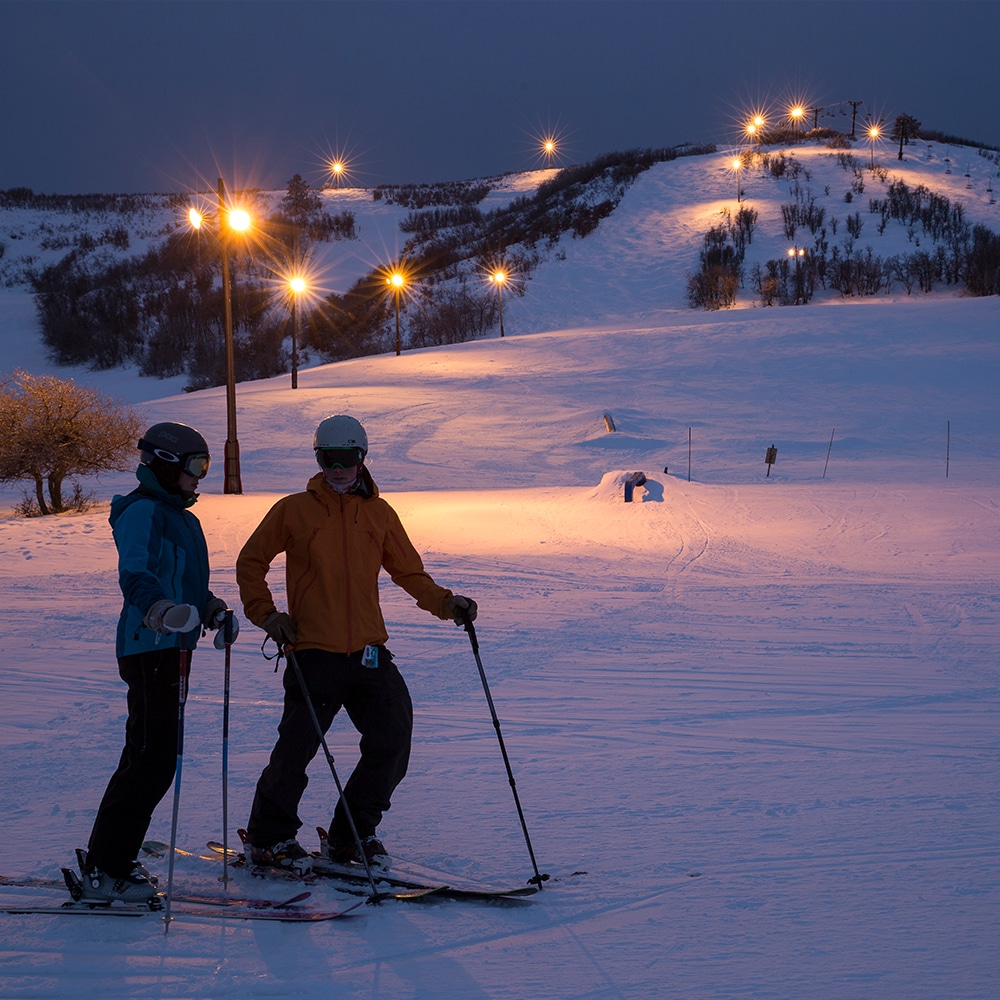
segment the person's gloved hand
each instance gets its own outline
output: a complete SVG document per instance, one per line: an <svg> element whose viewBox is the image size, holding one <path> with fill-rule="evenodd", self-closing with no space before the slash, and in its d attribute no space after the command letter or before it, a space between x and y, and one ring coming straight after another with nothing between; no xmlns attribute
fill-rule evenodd
<svg viewBox="0 0 1000 1000"><path fill-rule="evenodd" d="M206 604L204 617L203 621L206 628L213 629L219 628L222 624L224 620L226 611L229 610L227 603L219 597L212 597Z"/></svg>
<svg viewBox="0 0 1000 1000"><path fill-rule="evenodd" d="M454 595L449 600L449 610L454 620L457 625L462 625L467 621L471 622L476 620L478 609L477 603L473 599L459 595Z"/></svg>
<svg viewBox="0 0 1000 1000"><path fill-rule="evenodd" d="M196 607L186 604L175 604L172 600L162 599L151 606L143 620L143 624L156 631L170 633L191 631L200 624L200 616Z"/></svg>
<svg viewBox="0 0 1000 1000"><path fill-rule="evenodd" d="M205 611L204 622L205 627L218 630L213 642L216 648L224 649L226 645L226 639L224 626L226 615L230 610L225 601L220 598L214 597L207 602ZM234 642L239 634L240 627L238 618L233 612L230 644Z"/></svg>
<svg viewBox="0 0 1000 1000"><path fill-rule="evenodd" d="M280 646L294 643L296 639L296 628L294 622L287 613L275 611L267 615L262 622L262 627L273 640Z"/></svg>
<svg viewBox="0 0 1000 1000"><path fill-rule="evenodd" d="M222 619L219 623L217 631L213 641L215 648L220 649L226 649L226 633L225 622L227 607L222 615ZM240 628L239 620L233 612L232 614L231 633L229 637L229 642L230 646L235 641L239 634Z"/></svg>

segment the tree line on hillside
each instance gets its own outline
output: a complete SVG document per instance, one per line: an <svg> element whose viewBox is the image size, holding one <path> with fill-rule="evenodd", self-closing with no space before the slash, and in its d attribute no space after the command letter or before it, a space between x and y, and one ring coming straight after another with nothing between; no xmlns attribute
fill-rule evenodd
<svg viewBox="0 0 1000 1000"><path fill-rule="evenodd" d="M61 260L31 277L44 342L56 363L107 369L134 362L146 376L167 377L187 373L192 390L225 382L225 340L221 249L217 236L193 229L174 232L163 242L137 257L108 259L88 252L92 247L76 246ZM229 248L233 281L231 297L237 380L267 377L287 369L287 311L276 306L273 288L276 272L289 273L317 241L356 238L354 215L350 211L332 215L324 210L321 199L298 174L289 181L287 193L259 229L256 245L230 237ZM247 201L260 203L260 196L244 192Z"/></svg>
<svg viewBox="0 0 1000 1000"><path fill-rule="evenodd" d="M375 188L372 198L406 205L414 209L401 226L409 237L397 264L405 270L408 284L400 299L405 347L464 342L496 328L499 306L497 290L484 279L484 269L501 266L510 276L502 295L520 295L542 255L567 234L583 238L612 212L631 183L654 163L710 150L706 147L679 151L668 148L618 152L558 172L531 194L519 196L506 206L485 213L477 207L491 187L483 182ZM75 245L63 259L31 277L44 342L56 363L108 368L135 363L144 374L161 377L186 374L191 390L225 383L225 362L220 248L214 238L181 230L139 257L110 260ZM254 243L230 241L236 380L271 377L289 369L289 310L274 297L275 276L307 258L317 241L356 238L353 213L331 215L323 210L321 198L296 174L280 204L260 228L264 235ZM391 350L395 336L395 300L387 293L385 268L377 268L357 281L352 288L301 308L301 348L323 362Z"/></svg>
<svg viewBox="0 0 1000 1000"><path fill-rule="evenodd" d="M920 185L913 187L898 179L889 183L884 198L869 198L866 219L857 209L844 217L842 242L831 246L831 237L836 238L842 221L828 215L807 186L811 175L799 160L781 153L761 156L762 166L776 178L788 179L795 202L781 206L784 237L792 244L800 244L784 257L754 264L747 276L744 263L757 213L743 205L734 219L727 210L723 222L704 234L697 268L687 281L688 301L693 308L719 309L734 306L738 289L747 281L763 306L807 304L819 288L831 289L846 297L891 294L894 289L929 292L939 285L961 286L975 296L1000 295L1000 236L982 224L969 224L963 206ZM881 236L891 220L904 226L914 251L882 257L869 245L860 250L856 244L866 224L871 221ZM851 174L851 184L843 199L849 206L864 193L866 177L871 174L885 183L889 172L878 165L870 169L848 152L838 151L834 154L840 166ZM931 244L921 249L921 237ZM810 234L802 241L799 230Z"/></svg>
<svg viewBox="0 0 1000 1000"><path fill-rule="evenodd" d="M480 189L474 185L451 207L445 207L451 185L421 187L420 198L432 210L410 213L401 226L410 236L397 263L407 272L409 292L402 298L408 346L418 347L461 342L484 334L496 326L499 309L497 291L485 279L490 270L500 265L511 277L504 294L523 294L526 282L546 251L552 250L566 234L583 239L613 210L636 178L655 163L707 151L707 147L690 148L683 153L671 148L633 150L608 154L588 163L564 168L530 194L519 196L504 206L483 213L475 204ZM389 350L394 338L394 302L386 293L386 275L382 269L363 277L343 295L331 295L309 315L308 344L328 361Z"/></svg>

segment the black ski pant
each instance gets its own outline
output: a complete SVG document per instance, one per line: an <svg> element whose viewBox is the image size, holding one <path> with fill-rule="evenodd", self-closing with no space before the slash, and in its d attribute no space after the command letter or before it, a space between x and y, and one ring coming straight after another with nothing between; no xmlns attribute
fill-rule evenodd
<svg viewBox="0 0 1000 1000"><path fill-rule="evenodd" d="M404 776L408 765L412 731L412 704L407 687L388 650L379 646L378 668L362 666L362 651L346 655L314 649L297 650L295 654L324 736L342 706L360 735L360 760L344 786L344 795L361 839L374 835L384 812L390 808L391 795ZM248 839L254 846L267 847L295 837L302 824L297 809L308 782L306 769L320 748L320 740L291 663L283 673L284 709L278 728L278 740L257 785L248 826ZM342 801L338 801L329 828L332 843L354 842Z"/></svg>
<svg viewBox="0 0 1000 1000"><path fill-rule="evenodd" d="M169 788L174 778L177 756L180 661L181 652L177 647L118 658L119 674L128 686L125 743L117 768L110 780L99 807L88 845L88 861L115 878L125 877L131 870L147 832L153 812Z"/></svg>

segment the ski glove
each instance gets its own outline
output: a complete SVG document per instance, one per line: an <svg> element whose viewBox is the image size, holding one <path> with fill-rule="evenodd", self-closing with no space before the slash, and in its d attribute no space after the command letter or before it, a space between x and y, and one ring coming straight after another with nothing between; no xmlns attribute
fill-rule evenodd
<svg viewBox="0 0 1000 1000"><path fill-rule="evenodd" d="M146 626L158 632L165 632L170 633L191 631L200 624L200 616L195 606L184 604L178 605L167 598L154 603L150 608L143 621Z"/></svg>
<svg viewBox="0 0 1000 1000"><path fill-rule="evenodd" d="M205 627L213 629L221 627L223 623L228 606L226 602L220 598L214 596L206 603L204 617L203 619Z"/></svg>
<svg viewBox="0 0 1000 1000"><path fill-rule="evenodd" d="M456 624L460 626L465 624L466 620L470 622L475 621L478 611L478 607L476 602L470 598L459 595L454 595L449 599L448 608Z"/></svg>
<svg viewBox="0 0 1000 1000"><path fill-rule="evenodd" d="M225 649L226 641L224 626L226 613L230 610L225 602L221 598L213 597L207 602L205 611L204 622L206 627L218 630L213 643L217 649ZM240 628L238 619L233 612L230 643L235 642Z"/></svg>
<svg viewBox="0 0 1000 1000"><path fill-rule="evenodd" d="M263 619L261 626L274 641L280 646L294 643L296 639L296 628L294 623L287 613L275 611L269 614Z"/></svg>

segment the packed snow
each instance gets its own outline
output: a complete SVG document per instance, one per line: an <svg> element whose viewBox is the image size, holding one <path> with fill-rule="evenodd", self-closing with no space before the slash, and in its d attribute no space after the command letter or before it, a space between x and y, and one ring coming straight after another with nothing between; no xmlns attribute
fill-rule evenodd
<svg viewBox="0 0 1000 1000"><path fill-rule="evenodd" d="M478 600L480 649L539 868L553 877L529 903L384 902L336 922L299 925L177 918L165 935L162 920L0 915L0 994L6 997L227 997L518 998L994 998L1000 993L998 732L1000 575L1000 298L973 299L954 291L846 300L826 293L806 307L756 308L749 292L727 313L690 311L683 292L704 231L735 205L735 182L721 157L692 157L653 166L588 240L566 240L505 309L506 337L314 368L237 388L244 494L222 495L225 390L190 392L130 374L57 371L131 399L149 420L180 419L203 430L217 459L195 509L208 535L215 593L237 602L233 564L243 541L277 497L301 488L312 471L311 432L325 414L350 411L367 425L371 471L439 582ZM112 653L120 599L106 503L135 484L129 473L90 482L100 506L92 512L31 520L11 516L20 491L5 489L0 520L0 698L2 875L56 878L85 839L121 746L125 698ZM391 852L466 875L521 884L534 874L467 634L425 614L387 581L383 591L391 648L410 685L416 716L412 765L380 830ZM223 655L204 642L194 654L177 841L196 854L221 831ZM231 844L274 740L282 689L248 624L234 647L228 787ZM996 231L1000 214L984 192L997 165L964 150L976 188L936 148L880 155L892 175L942 191ZM28 292L18 285L0 293L4 367L48 372ZM781 254L781 207L789 186L759 171L743 183L761 218L754 253ZM336 789L320 757L302 805L304 843L329 819ZM842 202L845 172L821 148L802 147L817 193ZM219 862L178 858L176 886L221 892ZM354 728L341 716L329 736L341 775L357 759ZM236 876L228 891L288 896L288 886ZM906 247L903 227L880 236L866 233L880 254ZM157 810L149 836L169 840L171 796ZM346 898L320 882L308 903L323 909ZM622 482L634 470L647 477L626 505ZM28 901L26 890L0 888L4 903ZM355 199L362 235L375 230Z"/></svg>

